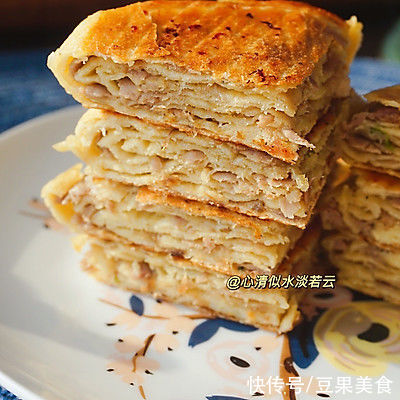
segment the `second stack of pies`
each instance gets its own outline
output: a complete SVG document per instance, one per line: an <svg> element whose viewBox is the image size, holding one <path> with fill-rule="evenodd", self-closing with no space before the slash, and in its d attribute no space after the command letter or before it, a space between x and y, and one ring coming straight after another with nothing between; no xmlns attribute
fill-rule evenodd
<svg viewBox="0 0 400 400"><path fill-rule="evenodd" d="M185 304L207 309L215 314L281 332L290 330L299 319L298 303L302 293L301 289L256 288L228 291L225 281L232 275L257 279L257 275L302 275L310 272L319 230L316 225L309 226L312 214L334 160L331 142L337 129L348 115L350 90L348 75L349 66L360 41L360 25L354 18L346 22L324 11L307 5L280 1L263 2L151 1L97 13L85 20L49 59L49 66L65 89L90 110L81 119L74 134L56 146L57 150L73 152L88 165L82 172L80 166L73 167L45 186L43 196L56 218L87 238L90 246L82 265L95 276L108 283Z"/></svg>
<svg viewBox="0 0 400 400"><path fill-rule="evenodd" d="M324 196L321 213L324 227L327 231L323 244L328 253L330 259L339 272L339 281L343 284L366 294L383 299L396 304L400 304L400 144L400 85L373 91L365 96L367 100L360 111L353 116L347 127L348 134L337 143L347 164L341 163L336 171L337 183L336 187Z"/></svg>

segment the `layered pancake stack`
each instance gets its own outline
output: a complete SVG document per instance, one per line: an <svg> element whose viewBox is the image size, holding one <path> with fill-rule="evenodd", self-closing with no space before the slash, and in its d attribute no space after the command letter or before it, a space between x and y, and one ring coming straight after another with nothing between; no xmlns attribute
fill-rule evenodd
<svg viewBox="0 0 400 400"><path fill-rule="evenodd" d="M322 216L324 227L329 233L323 242L332 262L339 269L339 278L342 283L361 292L395 303L400 304L400 129L400 85L375 91L366 96L367 101L360 112L354 115L347 127L348 134L339 143L343 158L348 164L341 163L338 168L335 189L327 195L322 204Z"/></svg>
<svg viewBox="0 0 400 400"><path fill-rule="evenodd" d="M346 22L324 11L301 3L284 1L257 2L151 1L94 14L81 23L61 47L49 57L49 66L63 87L88 109L74 133L56 146L57 151L73 151L88 167L76 166L58 176L43 188L43 197L56 218L84 236L89 248L83 260L84 268L106 283L209 310L213 314L281 332L290 330L299 318L298 303L304 291L297 288L264 285L273 276L305 275L310 271L320 230L315 224L309 227L314 207L335 159L332 143L339 127L348 116L350 89L348 76L349 66L360 43L361 25L353 18ZM255 284L234 290L226 289L227 278L234 275Z"/></svg>

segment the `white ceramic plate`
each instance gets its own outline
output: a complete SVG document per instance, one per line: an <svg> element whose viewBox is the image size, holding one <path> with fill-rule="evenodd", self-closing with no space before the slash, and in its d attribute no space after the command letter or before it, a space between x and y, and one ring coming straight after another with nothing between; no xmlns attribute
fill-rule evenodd
<svg viewBox="0 0 400 400"><path fill-rule="evenodd" d="M293 394L299 399L331 398L340 399L396 399L400 390L400 331L399 326L400 310L383 302L367 299L340 287L335 293L313 291L307 301L306 311L310 318L289 335L280 337L246 326L223 320L191 319L183 316L193 311L105 287L85 275L79 268L79 256L72 250L67 233L43 226L48 216L38 203L30 200L39 196L41 187L59 172L76 162L72 156L58 153L50 147L72 131L82 110L78 108L70 108L40 118L20 126L0 136L0 277L0 383L25 400L107 400L111 399L186 400L223 400L261 398L289 398L291 381ZM135 359L136 369L134 374L132 358L145 344L150 341L146 354ZM385 389L383 375L392 382L388 384L391 394L377 393ZM276 393L284 383L287 395ZM342 394L346 388L353 393ZM161 318L147 318L149 314ZM362 380L358 375L370 377ZM290 351L294 360L292 367Z"/></svg>

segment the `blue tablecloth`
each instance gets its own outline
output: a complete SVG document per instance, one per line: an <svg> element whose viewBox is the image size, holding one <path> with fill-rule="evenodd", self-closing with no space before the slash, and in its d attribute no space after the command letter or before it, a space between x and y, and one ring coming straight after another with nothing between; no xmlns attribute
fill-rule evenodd
<svg viewBox="0 0 400 400"><path fill-rule="evenodd" d="M32 118L63 107L75 104L74 100L63 91L46 67L46 58L49 50L44 49L40 50L17 52L0 52L0 132ZM382 87L400 83L400 64L390 64L385 62L364 58L355 60L351 71L352 85L360 94ZM0 387L0 400L14 400L17 398Z"/></svg>
<svg viewBox="0 0 400 400"><path fill-rule="evenodd" d="M1 132L24 121L28 120L37 116L75 103L71 96L67 95L58 83L46 66L46 61L49 50L44 49L42 50L15 52L0 52L0 105L1 109L0 118L0 132Z"/></svg>

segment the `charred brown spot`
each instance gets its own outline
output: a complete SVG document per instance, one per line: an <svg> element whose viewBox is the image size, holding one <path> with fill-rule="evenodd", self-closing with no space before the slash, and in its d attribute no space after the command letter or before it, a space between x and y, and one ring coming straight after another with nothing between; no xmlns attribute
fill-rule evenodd
<svg viewBox="0 0 400 400"><path fill-rule="evenodd" d="M257 74L260 78L263 83L266 79L266 77L263 70L263 69L257 69L256 74L257 72Z"/></svg>
<svg viewBox="0 0 400 400"><path fill-rule="evenodd" d="M262 23L267 25L270 29L278 30L282 30L280 29L282 28L274 26L271 22L267 21L261 21Z"/></svg>
<svg viewBox="0 0 400 400"><path fill-rule="evenodd" d="M221 36L225 35L225 33L221 32L219 32L215 34L212 38L213 39L217 39Z"/></svg>
<svg viewBox="0 0 400 400"><path fill-rule="evenodd" d="M199 24L193 24L188 26L189 30L191 30L200 29L201 27L201 25Z"/></svg>
<svg viewBox="0 0 400 400"><path fill-rule="evenodd" d="M165 30L165 31L167 34L171 34L172 36L176 37L178 36L178 32L177 32L176 28L168 27Z"/></svg>
<svg viewBox="0 0 400 400"><path fill-rule="evenodd" d="M176 257L183 258L183 252L178 250L173 250L175 251L171 251L171 253L170 253L172 257Z"/></svg>
<svg viewBox="0 0 400 400"><path fill-rule="evenodd" d="M245 15L250 18L254 18L252 14L250 12Z"/></svg>
<svg viewBox="0 0 400 400"><path fill-rule="evenodd" d="M134 31L132 32L137 31L138 27L136 25L132 25L131 27L131 31Z"/></svg>
<svg viewBox="0 0 400 400"><path fill-rule="evenodd" d="M198 54L200 55L204 55L207 53L204 51L198 51Z"/></svg>
<svg viewBox="0 0 400 400"><path fill-rule="evenodd" d="M231 31L231 27L227 26L224 28L229 31Z"/></svg>

